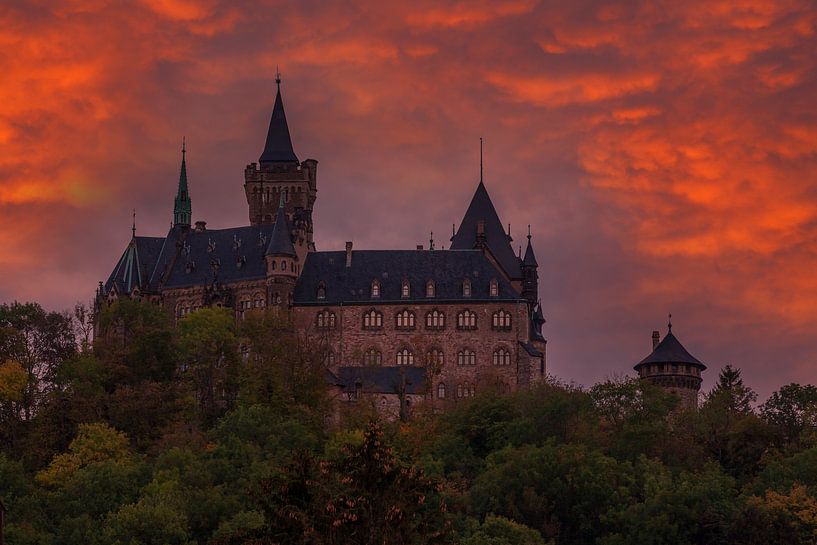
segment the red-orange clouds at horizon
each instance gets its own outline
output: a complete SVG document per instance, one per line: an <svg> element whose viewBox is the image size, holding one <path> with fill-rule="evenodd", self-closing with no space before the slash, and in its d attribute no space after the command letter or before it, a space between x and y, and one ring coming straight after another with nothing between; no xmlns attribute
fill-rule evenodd
<svg viewBox="0 0 817 545"><path fill-rule="evenodd" d="M247 221L241 182L244 165L258 159L272 103L276 65L284 73L284 99L297 154L319 160L316 238L320 250L338 247L349 238L358 247L412 247L433 232L439 241L461 217L476 184L478 137L486 137L486 183L502 217L519 241L527 223L532 225L548 322L549 368L562 378L587 383L628 369L648 351L648 336L672 310L678 333L692 353L709 364L708 382L725 362L740 366L763 396L786 381L815 382L817 298L817 114L817 8L804 2L760 0L689 2L417 2L404 6L365 2L255 2L147 0L127 4L102 0L38 1L0 9L0 301L36 299L52 309L90 298L97 281L106 277L130 235L131 208L136 208L139 233L162 235L170 219L182 135L187 136L194 216L222 227Z"/></svg>

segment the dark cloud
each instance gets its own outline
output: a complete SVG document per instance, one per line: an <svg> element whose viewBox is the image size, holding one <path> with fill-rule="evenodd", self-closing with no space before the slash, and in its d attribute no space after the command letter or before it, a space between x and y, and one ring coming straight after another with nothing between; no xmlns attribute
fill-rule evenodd
<svg viewBox="0 0 817 545"><path fill-rule="evenodd" d="M477 181L478 137L486 137L486 181L504 222L510 222L518 244L530 222L542 273L550 368L564 379L587 383L628 370L649 350L648 337L673 311L677 332L690 350L710 365L709 384L722 364L739 365L763 396L786 381L812 381L816 351L810 329L816 316L817 134L816 78L817 12L809 3L760 0L689 2L416 2L399 8L388 3L304 2L299 3L156 0L131 3L74 0L13 7L0 16L0 195L0 299L35 299L57 309L87 298L118 257L129 236L131 208L137 208L139 232L162 236L169 222L182 134L187 136L194 215L218 227L247 221L241 180L244 165L258 158L271 106L276 65L283 71L286 107L298 155L320 160L315 236L320 249L332 249L352 238L358 248L410 247L427 240L431 229L441 244L466 208Z"/></svg>

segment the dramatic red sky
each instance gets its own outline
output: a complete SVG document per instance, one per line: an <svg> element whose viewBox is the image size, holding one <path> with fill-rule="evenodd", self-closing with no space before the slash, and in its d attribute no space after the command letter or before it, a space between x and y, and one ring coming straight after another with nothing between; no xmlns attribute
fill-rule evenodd
<svg viewBox="0 0 817 545"><path fill-rule="evenodd" d="M285 105L297 154L319 160L316 238L319 249L338 249L349 239L359 248L412 248L433 230L442 245L465 209L478 180L478 137L486 137L486 184L504 222L510 222L517 245L531 222L540 270L551 373L584 384L624 372L649 352L651 330L664 329L668 310L674 314L675 332L692 353L709 365L705 389L726 362L738 366L763 398L784 382L817 382L817 10L811 1L725 0L646 2L416 1L409 7L327 0L302 2L34 0L0 5L0 301L35 300L57 311L91 297L97 282L107 276L130 236L131 208L137 208L138 234L163 236L171 219L182 135L186 135L194 217L218 228L247 223L242 168L259 157L274 97L276 64L282 68Z"/></svg>

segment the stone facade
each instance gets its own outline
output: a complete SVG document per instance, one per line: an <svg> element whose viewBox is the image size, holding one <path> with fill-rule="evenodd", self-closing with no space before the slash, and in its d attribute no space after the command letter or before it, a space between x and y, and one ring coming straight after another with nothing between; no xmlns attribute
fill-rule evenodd
<svg viewBox="0 0 817 545"><path fill-rule="evenodd" d="M249 311L271 307L291 314L298 333L325 342L327 367L339 400L372 403L391 415L423 401L440 410L487 389L509 392L543 381L546 371L542 308L538 298L538 267L529 237L524 259L516 253L481 179L449 250L422 250L352 251L351 241L344 252L317 252L313 235L312 213L317 196L317 160L299 160L293 151L279 87L264 151L258 161L244 169L244 191L248 206L249 226L210 230L202 220L190 226L191 203L184 157L182 164L173 225L166 237L136 237L135 233L107 281L98 288L97 304L107 304L119 297L149 297L179 318L206 306L232 307L238 321ZM411 393L399 392L394 380L411 369ZM363 367L368 370L363 379L353 377Z"/></svg>

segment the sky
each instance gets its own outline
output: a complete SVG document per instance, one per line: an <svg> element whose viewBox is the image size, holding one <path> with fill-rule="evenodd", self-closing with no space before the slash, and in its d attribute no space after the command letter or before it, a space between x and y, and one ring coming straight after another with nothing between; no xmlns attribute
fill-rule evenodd
<svg viewBox="0 0 817 545"><path fill-rule="evenodd" d="M276 67L280 67L285 107L297 155L319 160L314 234L319 250L340 249L348 239L359 249L413 248L434 233L438 246L447 246L452 224L461 220L479 179L479 137L485 138L485 184L504 223L510 223L515 246L524 243L528 223L539 264L550 374L583 385L625 374L651 350L651 330L666 331L667 313L673 314L673 331L691 353L708 365L703 390L710 388L723 364L737 366L762 400L784 383L817 383L817 9L809 0L718 0L667 2L416 0L411 2L176 0L34 0L0 5L0 301L35 301L59 311L91 298L98 281L106 278L130 238L133 208L139 235L164 236L170 222L184 136L194 218L216 228L248 223L242 169L260 156L274 98Z"/></svg>

